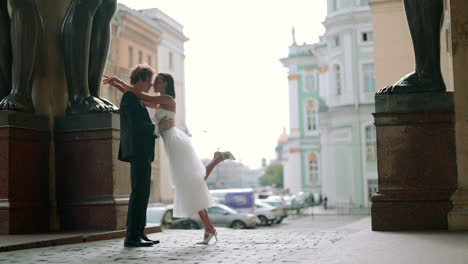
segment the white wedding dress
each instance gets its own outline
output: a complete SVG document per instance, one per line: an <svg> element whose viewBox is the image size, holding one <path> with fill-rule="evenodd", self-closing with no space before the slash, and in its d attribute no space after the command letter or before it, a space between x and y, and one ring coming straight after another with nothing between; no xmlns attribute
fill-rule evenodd
<svg viewBox="0 0 468 264"><path fill-rule="evenodd" d="M214 204L213 200L204 179L206 172L205 167L201 161L192 145L190 138L181 130L175 127L159 132L163 141L172 172L170 178L172 182L174 190L174 200L173 217L188 217L194 215L203 209L210 207ZM160 119L165 117L168 119L175 119L175 113L161 108L156 110L155 117L156 129Z"/></svg>

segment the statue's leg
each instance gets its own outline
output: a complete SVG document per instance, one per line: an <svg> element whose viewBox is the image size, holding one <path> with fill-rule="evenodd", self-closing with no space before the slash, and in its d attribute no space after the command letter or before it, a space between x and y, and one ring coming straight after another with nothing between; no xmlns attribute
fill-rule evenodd
<svg viewBox="0 0 468 264"><path fill-rule="evenodd" d="M35 111L32 103L32 99L31 95L33 82L33 75L36 57L36 50L39 36L42 26L42 22L36 5L35 0L10 0L12 8L11 37L13 62L12 65L12 87L11 94L4 98L0 103L0 108L4 110L10 110L31 113Z"/></svg>
<svg viewBox="0 0 468 264"><path fill-rule="evenodd" d="M9 94L11 89L11 71L12 63L11 50L10 27L10 20L7 8L7 0L0 0L0 100Z"/></svg>
<svg viewBox="0 0 468 264"><path fill-rule="evenodd" d="M421 49L423 49L424 56L421 56L420 61L420 67L417 71L421 81L425 84L430 83L445 91L445 87L441 71L440 62L440 32L442 25L444 8L442 0L435 1L424 1L422 23L424 26L423 31L425 42L421 44Z"/></svg>
<svg viewBox="0 0 468 264"><path fill-rule="evenodd" d="M65 73L67 78L68 90L68 103L67 114L76 114L94 112L100 112L104 110L103 104L97 99L91 96L89 92L88 83L89 55L93 18L98 7L102 2L102 0L72 0L63 22L60 36L63 52Z"/></svg>
<svg viewBox="0 0 468 264"><path fill-rule="evenodd" d="M429 1L423 0L404 0L405 10L413 45L415 57L415 71L405 76L392 86L389 86L379 91L379 94L394 93L430 92L437 91L445 91L445 87L442 78L440 67L440 30L443 13L443 4L442 0L433 0Z"/></svg>
<svg viewBox="0 0 468 264"><path fill-rule="evenodd" d="M118 108L106 99L100 97L101 80L105 67L109 50L111 37L110 24L117 7L117 0L104 0L96 12L92 28L89 65L89 91L92 96L100 99L105 104L105 111L113 112L117 112Z"/></svg>

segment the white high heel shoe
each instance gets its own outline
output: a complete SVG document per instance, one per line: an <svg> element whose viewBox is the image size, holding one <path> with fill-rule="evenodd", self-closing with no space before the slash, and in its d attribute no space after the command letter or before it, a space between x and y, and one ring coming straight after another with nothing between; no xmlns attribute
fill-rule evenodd
<svg viewBox="0 0 468 264"><path fill-rule="evenodd" d="M197 244L201 244L208 245L209 242L214 236L217 242L218 241L217 236L217 232L214 233L205 233L205 235L208 235L206 239L200 242L195 243Z"/></svg>
<svg viewBox="0 0 468 264"><path fill-rule="evenodd" d="M223 159L223 161L227 159L234 160L236 160L232 153L229 151L221 152L219 151L215 151L220 154Z"/></svg>

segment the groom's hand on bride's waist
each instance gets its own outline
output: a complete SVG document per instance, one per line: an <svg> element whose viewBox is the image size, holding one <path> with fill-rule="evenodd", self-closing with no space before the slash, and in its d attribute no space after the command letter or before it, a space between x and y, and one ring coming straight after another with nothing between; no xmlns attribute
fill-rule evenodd
<svg viewBox="0 0 468 264"><path fill-rule="evenodd" d="M174 127L174 120L172 119L166 119L166 117L165 117L159 121L158 125L159 131L163 131L168 129L172 127Z"/></svg>

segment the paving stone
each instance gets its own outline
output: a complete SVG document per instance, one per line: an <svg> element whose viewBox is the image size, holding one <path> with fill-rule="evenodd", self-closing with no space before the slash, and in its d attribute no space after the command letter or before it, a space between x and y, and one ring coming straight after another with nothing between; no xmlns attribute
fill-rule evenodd
<svg viewBox="0 0 468 264"><path fill-rule="evenodd" d="M227 228L218 228L218 241L212 240L210 245L200 245L194 244L202 239L203 230L165 230L161 233L150 234L149 237L153 239L159 239L162 243L148 248L123 248L123 239L115 239L43 248L31 249L0 253L0 263L82 263L86 264L99 263L163 263L178 264L253 263L309 263L317 255L332 247L338 242L351 235L353 231L340 227L361 219L363 217L315 216L286 219L283 224L249 230L235 230Z"/></svg>
<svg viewBox="0 0 468 264"><path fill-rule="evenodd" d="M203 234L202 230L166 230L161 233L148 235L152 238L161 240L161 243L149 248L123 248L123 239L116 239L70 245L33 249L4 253L0 253L0 263L112 263L175 263L191 264L201 263L205 264L216 263L295 263L312 256L319 250L324 250L342 239L350 233L345 230L340 231L326 230L311 230L271 229L235 230L224 228L218 228L218 234L219 241L212 241L210 245L196 245L195 243L201 240Z"/></svg>

